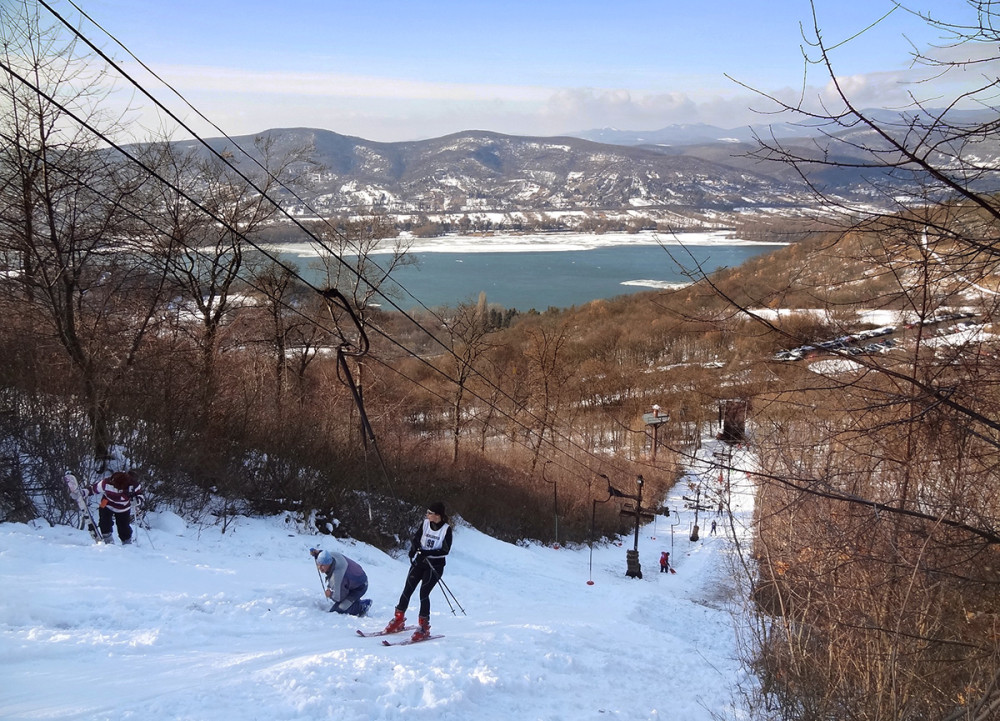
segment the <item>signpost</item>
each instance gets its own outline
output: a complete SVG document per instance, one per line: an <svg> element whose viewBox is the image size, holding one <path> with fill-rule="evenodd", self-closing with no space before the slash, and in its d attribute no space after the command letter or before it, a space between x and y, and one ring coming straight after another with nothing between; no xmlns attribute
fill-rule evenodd
<svg viewBox="0 0 1000 721"><path fill-rule="evenodd" d="M654 404L652 407L652 412L643 414L643 420L646 425L652 428L652 442L651 461L655 462L658 443L658 428L662 425L670 420L669 414L663 413L658 405Z"/></svg>

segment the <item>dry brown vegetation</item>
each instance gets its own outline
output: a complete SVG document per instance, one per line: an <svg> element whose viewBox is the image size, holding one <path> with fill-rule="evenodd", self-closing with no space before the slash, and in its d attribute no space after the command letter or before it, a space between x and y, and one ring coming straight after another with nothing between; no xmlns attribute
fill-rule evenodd
<svg viewBox="0 0 1000 721"><path fill-rule="evenodd" d="M998 665L998 537L995 530L1000 508L995 482L997 451L944 409L927 407L914 396L887 405L872 402L896 390L873 379L821 383L811 378L812 389L777 394L758 404L756 451L764 461L757 501L754 595L760 611L759 645L754 658L767 700L781 707L774 715L790 718L942 718L969 703L990 695Z"/></svg>
<svg viewBox="0 0 1000 721"><path fill-rule="evenodd" d="M817 20L810 34L810 59L834 93L819 108L768 98L779 108L826 129L828 143L820 157L813 150L764 138L758 157L787 164L812 185L825 212L844 212L844 222L819 245L795 248L811 255L781 283L762 284L764 273L741 269L742 288L714 284L734 307L803 307L819 309L823 327L807 338L789 323L758 318L757 326L788 334L786 347L854 333L853 313L864 308L901 311L894 350L851 355L848 346L834 353L835 361L781 364L768 388L755 399L754 445L760 464L752 556L745 571L757 624L747 638L746 659L760 682L749 690L746 707L750 718L812 720L936 719L982 721L1000 717L1000 661L998 657L1000 502L995 483L1000 439L997 386L1000 369L995 333L999 217L997 168L976 152L996 140L996 123L969 121L914 101L905 114L887 121L856 107L839 81ZM990 3L969 2L970 22L926 20L963 53L983 46L995 61L996 15ZM822 192L822 176L849 167L867 173L874 194L896 207L891 213L849 207ZM956 309L975 312L979 327L959 333L935 318ZM917 54L915 61L944 73L957 69L949 60ZM968 95L990 107L997 83L986 82ZM905 178L909 193L895 193Z"/></svg>
<svg viewBox="0 0 1000 721"><path fill-rule="evenodd" d="M410 315L381 311L370 302L382 279L363 249L391 234L376 220L330 229L324 241L362 248L357 266L328 268L337 295L312 288L256 250L258 235L281 214L250 190L257 182L216 161L202 166L203 183L185 184L177 169L198 161L163 143L145 146L155 179L118 155L97 152L89 133L53 135L69 118L33 84L60 86L73 64L70 50L29 22L22 37L5 24L4 66L30 66L32 84L6 73L0 115L0 248L6 272L0 283L0 444L0 509L6 520L70 520L59 478L64 469L90 470L116 447L141 467L152 499L191 517L225 521L232 513L289 511L325 529L390 547L427 499L441 499L471 524L499 538L585 541L596 509L599 536L624 530L604 477L628 494L641 473L647 505L655 506L702 435L715 429L720 402L752 400L752 445L759 461L754 538L742 566L753 625L744 657L759 682L748 689L747 718L792 720L993 719L1000 708L1000 497L996 482L1000 447L1000 356L994 339L1000 206L995 195L973 191L971 179L996 190L987 169L968 165L952 175L935 171L933 154L904 145L878 152L871 165L906 172L925 183L924 202L889 213L849 213L842 228L794 221L771 229L802 241L671 293L643 293L513 320L483 303ZM774 361L775 351L846 335L880 323L859 320L859 310L905 310L914 321L891 352L828 356L839 364ZM935 314L957 307L973 309L983 332L939 342ZM671 414L654 464L642 415L655 403ZM995 135L997 129L948 127L935 115L932 128L957 141ZM256 158L278 179L292 159L259 146ZM807 169L818 162L763 143L763 155ZM873 125L850 108L829 119L833 128ZM760 309L812 309L772 318ZM915 120L906 138L931 138ZM12 51L30 46L47 50L32 58Z"/></svg>
<svg viewBox="0 0 1000 721"><path fill-rule="evenodd" d="M747 639L746 659L761 683L750 692L749 713L761 719L993 719L998 713L997 685L1000 671L1000 497L996 485L1000 447L998 380L1000 359L994 328L997 311L994 219L975 203L962 202L869 219L838 232L828 232L710 279L714 294L733 308L810 308L821 313L751 320L740 350L754 410L753 448L759 461L754 542L745 572L756 624ZM892 334L898 345L890 352L850 356L844 351L816 354L812 361L764 361L764 353L835 338L881 323L859 324L856 312L875 308L905 312L913 323ZM954 308L975 312L978 332L940 336L955 324L926 321Z"/></svg>
<svg viewBox="0 0 1000 721"><path fill-rule="evenodd" d="M437 497L472 524L503 539L588 540L596 506L597 536L612 534L626 523L607 500L607 480L629 494L640 472L646 478L646 499L653 504L673 482L677 461L665 449L651 466L641 414L660 395L662 378L642 379L637 370L671 355L649 341L604 339L599 354L585 319L556 313L529 317L504 330L511 316L481 304L414 316L382 312L373 304L388 267L374 263L369 251L394 233L378 215L346 224L313 225L312 238L330 252L325 288L315 288L262 251L259 240L283 215L267 196L278 184L287 189L298 154L261 140L252 148L207 155L161 141L123 148L114 143L117 129L81 112L99 98L100 86L67 83L87 62L60 30L42 27L33 3L2 10L4 82L0 121L0 246L5 272L0 282L0 311L11 321L0 328L4 471L2 505L4 518L67 520L67 500L58 480L67 468L89 476L117 452L141 469L152 499L190 516L225 522L233 513L287 511L339 521L318 527L392 547L409 520L402 518ZM358 255L352 266L335 259L349 249ZM401 245L390 263L409 262Z"/></svg>

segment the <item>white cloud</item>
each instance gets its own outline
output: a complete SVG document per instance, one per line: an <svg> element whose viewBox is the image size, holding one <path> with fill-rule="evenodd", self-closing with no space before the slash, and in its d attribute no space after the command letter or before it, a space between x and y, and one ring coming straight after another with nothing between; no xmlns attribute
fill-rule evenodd
<svg viewBox="0 0 1000 721"><path fill-rule="evenodd" d="M542 117L578 128L612 126L629 127L637 129L654 129L670 123L689 121L699 115L697 103L684 93L635 94L625 89L601 89L581 88L556 91L550 96L541 112ZM580 125L585 118L590 124Z"/></svg>
<svg viewBox="0 0 1000 721"><path fill-rule="evenodd" d="M899 108L910 107L915 100L925 107L942 107L976 88L992 81L981 74L988 69L985 65L970 69L955 67L944 73L940 69L917 66L903 70L850 75L836 77L837 86L856 108ZM830 80L819 94L828 103L838 99L838 90Z"/></svg>
<svg viewBox="0 0 1000 721"><path fill-rule="evenodd" d="M517 102L542 101L552 90L530 86L450 83L333 73L285 72L260 72L221 67L206 67L177 65L160 68L157 73L173 85L192 91L204 91L238 93L258 93L335 98L388 98L406 100L472 100L498 99Z"/></svg>
<svg viewBox="0 0 1000 721"><path fill-rule="evenodd" d="M451 83L344 74L300 72L247 72L229 68L176 65L160 69L159 74L176 87L205 114L232 135L252 133L275 127L318 127L380 141L414 140L474 129L522 135L555 135L601 127L649 131L679 123L707 123L729 128L779 120L770 113L776 109L771 101L733 82L730 93L699 94L695 91L640 92L629 88L560 88L510 84ZM973 79L983 80L976 72L956 70L934 84L918 82L931 72L926 66L897 71L848 75L836 79L856 108L908 106L911 92L923 93L920 99L931 102L943 93L952 98ZM808 108L835 107L836 93L831 81L815 76L827 84L804 88L761 89L782 102ZM201 133L218 134L213 128L195 127ZM176 99L167 103L178 108Z"/></svg>
<svg viewBox="0 0 1000 721"><path fill-rule="evenodd" d="M157 69L160 75L217 124L233 135L256 132L272 127L308 126L325 128L374 140L404 140L437 136L469 129L482 129L513 134L551 135L612 125L625 128L655 129L671 123L713 121L692 97L682 92L640 93L624 88L547 88L538 86L431 82L382 77L319 73L246 72L230 68L175 65ZM155 94L174 109L179 102L160 90ZM711 99L709 107L719 105L719 99ZM725 117L732 119L731 105ZM216 132L199 128L199 132Z"/></svg>

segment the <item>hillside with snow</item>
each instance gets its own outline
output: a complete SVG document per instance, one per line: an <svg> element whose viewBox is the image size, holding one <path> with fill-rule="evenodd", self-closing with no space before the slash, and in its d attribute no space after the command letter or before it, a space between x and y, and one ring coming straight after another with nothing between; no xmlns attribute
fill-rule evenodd
<svg viewBox="0 0 1000 721"><path fill-rule="evenodd" d="M39 522L0 525L0 574L8 587L0 602L2 633L0 719L78 719L263 720L476 719L484 721L521 719L676 719L706 721L731 712L733 684L744 677L737 660L736 625L741 604L728 571L734 535L744 536L752 505L748 473L731 473L733 524L720 515L718 535L709 534L711 517L702 512L700 539L689 540L695 512L683 507L689 483L718 484L715 441L709 442L666 502L672 512L640 528L639 547L643 578L626 578L626 550L632 548L633 535L593 547L561 548L501 543L459 522L443 579L459 605L450 610L443 591L432 595L432 627L446 638L409 646L383 647L378 638L359 638L355 629L378 630L392 614L409 562L366 545L319 535L285 515L263 519L241 518L223 534L218 526L192 526L168 511L151 514L132 547L94 545L86 531ZM312 545L339 551L363 564L370 578L371 615L361 619L330 613L309 550ZM657 563L661 550L671 551L677 574L660 574ZM737 450L733 465L749 468L753 459ZM407 617L416 617L415 597Z"/></svg>

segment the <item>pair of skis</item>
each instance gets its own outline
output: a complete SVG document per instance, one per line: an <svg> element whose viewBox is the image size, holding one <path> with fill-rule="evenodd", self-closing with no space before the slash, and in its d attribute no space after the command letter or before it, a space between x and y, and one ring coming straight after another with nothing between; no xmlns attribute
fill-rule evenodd
<svg viewBox="0 0 1000 721"><path fill-rule="evenodd" d="M100 544L104 543L103 538L96 523L90 508L85 499L77 479L72 473L67 472L64 476L64 481L66 485L67 491L72 500L76 503L83 516L84 522L88 530L96 543Z"/></svg>
<svg viewBox="0 0 1000 721"><path fill-rule="evenodd" d="M408 638L395 642L391 642L387 640L382 640L382 645L387 646L397 646L408 645L436 639L443 638L443 634L437 634L418 639ZM366 632L359 630L356 631L359 636L364 637L378 637L391 635L416 630L417 626L407 626L395 631L388 633L384 631L372 632Z"/></svg>

